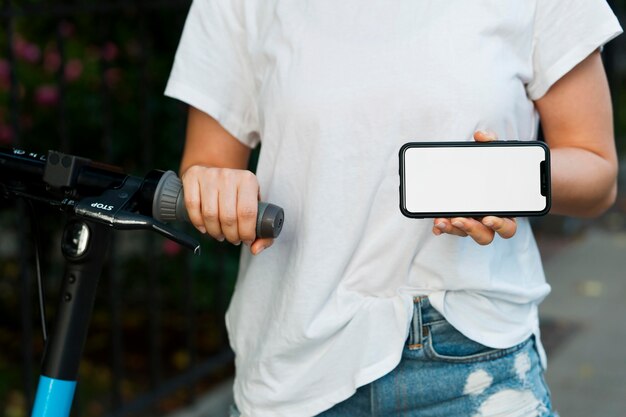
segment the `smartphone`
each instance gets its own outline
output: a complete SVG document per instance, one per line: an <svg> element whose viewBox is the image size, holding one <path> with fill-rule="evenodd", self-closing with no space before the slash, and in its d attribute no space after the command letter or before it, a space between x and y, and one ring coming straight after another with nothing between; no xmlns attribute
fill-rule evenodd
<svg viewBox="0 0 626 417"><path fill-rule="evenodd" d="M414 218L455 217L480 217L491 215L504 217L527 216L540 216L548 213L551 205L550 168L550 154L547 144L537 141L494 141L490 142L433 142L407 143L400 148L400 210L405 216Z"/></svg>

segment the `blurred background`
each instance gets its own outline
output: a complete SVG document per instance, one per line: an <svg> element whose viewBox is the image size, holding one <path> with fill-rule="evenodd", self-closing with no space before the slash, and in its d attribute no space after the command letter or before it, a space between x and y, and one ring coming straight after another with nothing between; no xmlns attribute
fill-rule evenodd
<svg viewBox="0 0 626 417"><path fill-rule="evenodd" d="M39 153L52 149L119 166L129 173L142 176L154 168L177 170L184 137L185 106L162 95L190 0L18 0L0 0L0 147L15 147ZM232 357L222 321L237 271L238 248L204 239L201 258L158 236L142 232L117 232L100 285L83 360L73 416L221 416L231 400ZM617 143L622 162L620 192L616 205L600 219L584 220L549 215L533 224L553 292L541 307L542 333L549 357L548 381L561 416L626 416L626 266L626 36L622 36L607 46L603 54L613 94ZM34 260L34 222L21 205L0 199L0 416L15 417L29 416L43 347L37 302ZM61 222L57 213L38 211L48 324L54 317L62 272L60 241ZM608 1L622 22L626 13L626 0Z"/></svg>

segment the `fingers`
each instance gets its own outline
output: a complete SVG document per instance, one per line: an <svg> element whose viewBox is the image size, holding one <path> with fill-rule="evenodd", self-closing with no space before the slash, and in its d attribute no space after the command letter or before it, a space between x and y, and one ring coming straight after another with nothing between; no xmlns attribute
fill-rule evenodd
<svg viewBox="0 0 626 417"><path fill-rule="evenodd" d="M191 166L182 177L186 207L191 223L202 233L206 233L220 241L227 240L234 244L246 243L254 254L258 254L273 243L272 239L256 239L256 226L258 206L259 186L255 175L248 170L226 169L198 166Z"/></svg>
<svg viewBox="0 0 626 417"><path fill-rule="evenodd" d="M515 219L501 218L493 216L487 216L481 221L471 218L465 218L459 217L450 219L444 218L438 218L434 219L434 225L432 231L436 236L443 234L450 234L462 237L468 236L481 245L486 245L492 242L496 233L507 240L515 234L517 226ZM479 130L474 133L473 137L476 142L488 142L498 140L498 136L495 132L486 130Z"/></svg>
<svg viewBox="0 0 626 417"><path fill-rule="evenodd" d="M238 194L236 180L227 174L223 173L221 176L219 183L218 196L219 218L219 225L224 233L224 237L230 242L236 245L240 244L241 240L239 236L239 229L237 212Z"/></svg>
<svg viewBox="0 0 626 417"><path fill-rule="evenodd" d="M201 211L201 200L200 183L198 177L196 176L197 172L197 167L191 167L180 177L183 184L185 205L190 223L194 225L201 233L206 233L207 231L204 225L203 217Z"/></svg>
<svg viewBox="0 0 626 417"><path fill-rule="evenodd" d="M451 223L455 228L464 232L480 245L486 245L491 243L494 238L494 231L490 228L484 225L478 220L470 218L451 218Z"/></svg>
<svg viewBox="0 0 626 417"><path fill-rule="evenodd" d="M256 236L256 219L258 207L258 201L257 197L259 193L258 183L255 176L251 172L243 170L229 170L223 169L219 171L217 181L213 186L218 188L219 224L226 239L233 244L238 244L243 241L251 245Z"/></svg>
<svg viewBox="0 0 626 417"><path fill-rule="evenodd" d="M258 255L260 252L269 247L273 244L274 240L275 239L268 238L264 238L262 239L258 239L252 243L250 249L253 255Z"/></svg>
<svg viewBox="0 0 626 417"><path fill-rule="evenodd" d="M517 228L516 219L487 216L480 221L472 218L454 218L450 219L442 218L438 218L434 220L433 233L438 236L445 233L463 237L469 236L480 245L489 245L493 240L496 233L504 239L508 239L514 236Z"/></svg>
<svg viewBox="0 0 626 417"><path fill-rule="evenodd" d="M237 192L237 213L239 238L250 247L256 237L256 229L258 205L258 197L259 187L255 176L249 171L245 171L240 180Z"/></svg>
<svg viewBox="0 0 626 417"><path fill-rule="evenodd" d="M488 130L480 130L475 132L473 136L475 141L480 142L487 142L494 141L498 140L498 137L496 133Z"/></svg>
<svg viewBox="0 0 626 417"><path fill-rule="evenodd" d="M509 239L515 235L517 228L517 224L515 219L511 218L504 218L492 216L487 216L482 219L482 224L490 228L495 232L501 237L505 239Z"/></svg>
<svg viewBox="0 0 626 417"><path fill-rule="evenodd" d="M433 232L436 236L443 234L450 234L463 237L467 236L466 232L453 226L450 219L444 218L437 218L434 222Z"/></svg>

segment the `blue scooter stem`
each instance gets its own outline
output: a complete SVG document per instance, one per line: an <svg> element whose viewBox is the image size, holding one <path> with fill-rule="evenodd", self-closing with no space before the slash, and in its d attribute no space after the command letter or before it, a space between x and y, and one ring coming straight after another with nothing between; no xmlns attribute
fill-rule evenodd
<svg viewBox="0 0 626 417"><path fill-rule="evenodd" d="M40 378L34 405L31 417L69 417L73 400L76 385L76 381L67 381L50 378L43 375Z"/></svg>

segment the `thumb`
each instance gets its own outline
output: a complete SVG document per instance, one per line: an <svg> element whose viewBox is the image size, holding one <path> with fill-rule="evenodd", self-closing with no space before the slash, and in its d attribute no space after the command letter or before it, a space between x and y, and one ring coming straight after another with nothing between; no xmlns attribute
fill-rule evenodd
<svg viewBox="0 0 626 417"><path fill-rule="evenodd" d="M498 137L496 133L492 131L488 130L479 130L475 132L473 136L475 141L480 142L487 142L494 141L498 140Z"/></svg>
<svg viewBox="0 0 626 417"><path fill-rule="evenodd" d="M269 247L273 244L274 240L275 239L269 238L261 238L255 240L250 247L250 251L251 251L253 255L257 255L265 249Z"/></svg>

